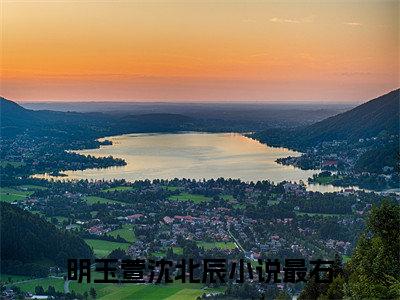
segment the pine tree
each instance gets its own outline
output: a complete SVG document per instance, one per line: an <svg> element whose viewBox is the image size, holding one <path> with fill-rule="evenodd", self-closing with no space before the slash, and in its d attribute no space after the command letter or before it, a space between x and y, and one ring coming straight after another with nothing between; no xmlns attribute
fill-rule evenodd
<svg viewBox="0 0 400 300"><path fill-rule="evenodd" d="M400 290L397 288L400 284L400 205L384 200L380 207L373 207L367 222L367 230L360 238L349 263L349 268L350 274L348 282L345 286L347 295L351 297L368 298L396 298L400 297Z"/></svg>
<svg viewBox="0 0 400 300"><path fill-rule="evenodd" d="M35 294L38 295L44 295L45 293L44 288L41 286L36 286L35 289Z"/></svg>
<svg viewBox="0 0 400 300"><path fill-rule="evenodd" d="M96 290L92 287L90 290L89 295L90 293L90 295L94 300L96 298L97 294Z"/></svg>

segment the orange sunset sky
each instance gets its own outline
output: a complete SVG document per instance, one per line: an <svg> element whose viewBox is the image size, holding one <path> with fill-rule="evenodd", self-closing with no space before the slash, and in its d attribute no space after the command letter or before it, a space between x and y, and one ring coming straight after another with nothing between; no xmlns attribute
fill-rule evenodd
<svg viewBox="0 0 400 300"><path fill-rule="evenodd" d="M273 100L358 101L375 97L399 86L399 1L391 1L200 1L13 1L1 0L1 80L0 95L16 101L46 100L157 101L248 101Z"/></svg>

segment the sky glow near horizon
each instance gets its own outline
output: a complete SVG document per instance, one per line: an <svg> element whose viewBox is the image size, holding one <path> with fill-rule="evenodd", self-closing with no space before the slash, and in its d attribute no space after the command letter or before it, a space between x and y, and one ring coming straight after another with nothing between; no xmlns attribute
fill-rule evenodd
<svg viewBox="0 0 400 300"><path fill-rule="evenodd" d="M359 1L355 2L333 1L167 1L12 1L2 0L1 5L1 96L17 101L52 100L75 101L230 101L307 100L356 101L374 98L399 86L399 3L395 1Z"/></svg>

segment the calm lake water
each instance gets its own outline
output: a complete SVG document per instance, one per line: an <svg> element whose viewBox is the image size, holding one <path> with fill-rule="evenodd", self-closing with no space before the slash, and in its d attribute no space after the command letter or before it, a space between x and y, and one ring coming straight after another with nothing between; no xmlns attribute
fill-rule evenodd
<svg viewBox="0 0 400 300"><path fill-rule="evenodd" d="M107 180L118 179L124 179L131 181L142 179L171 179L175 178L206 179L222 177L240 179L245 181L269 180L277 183L285 180L298 182L301 180L307 183L307 179L319 171L310 170L306 171L290 166L284 166L274 162L277 158L300 155L300 153L283 148L276 148L265 145L239 134L229 133L181 133L177 134L131 134L104 138L112 141L113 145L102 146L98 149L74 151L80 154L91 155L98 157L111 155L126 160L127 166L104 168L106 169L88 169L81 171L62 171L69 177L62 177L58 179L103 179ZM308 190L317 190L323 192L329 192L342 189L332 186L308 185ZM45 174L34 177L49 178L52 176Z"/></svg>

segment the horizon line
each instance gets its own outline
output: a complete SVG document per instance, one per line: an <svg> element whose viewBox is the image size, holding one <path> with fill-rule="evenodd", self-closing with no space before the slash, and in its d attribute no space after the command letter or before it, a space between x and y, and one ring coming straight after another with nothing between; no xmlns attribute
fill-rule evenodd
<svg viewBox="0 0 400 300"><path fill-rule="evenodd" d="M23 104L61 104L65 103L72 104L88 103L99 104L352 104L363 103L372 99L354 100L197 100L193 99L189 100L64 100L66 99L58 100L13 100L6 98L4 98L15 102Z"/></svg>

